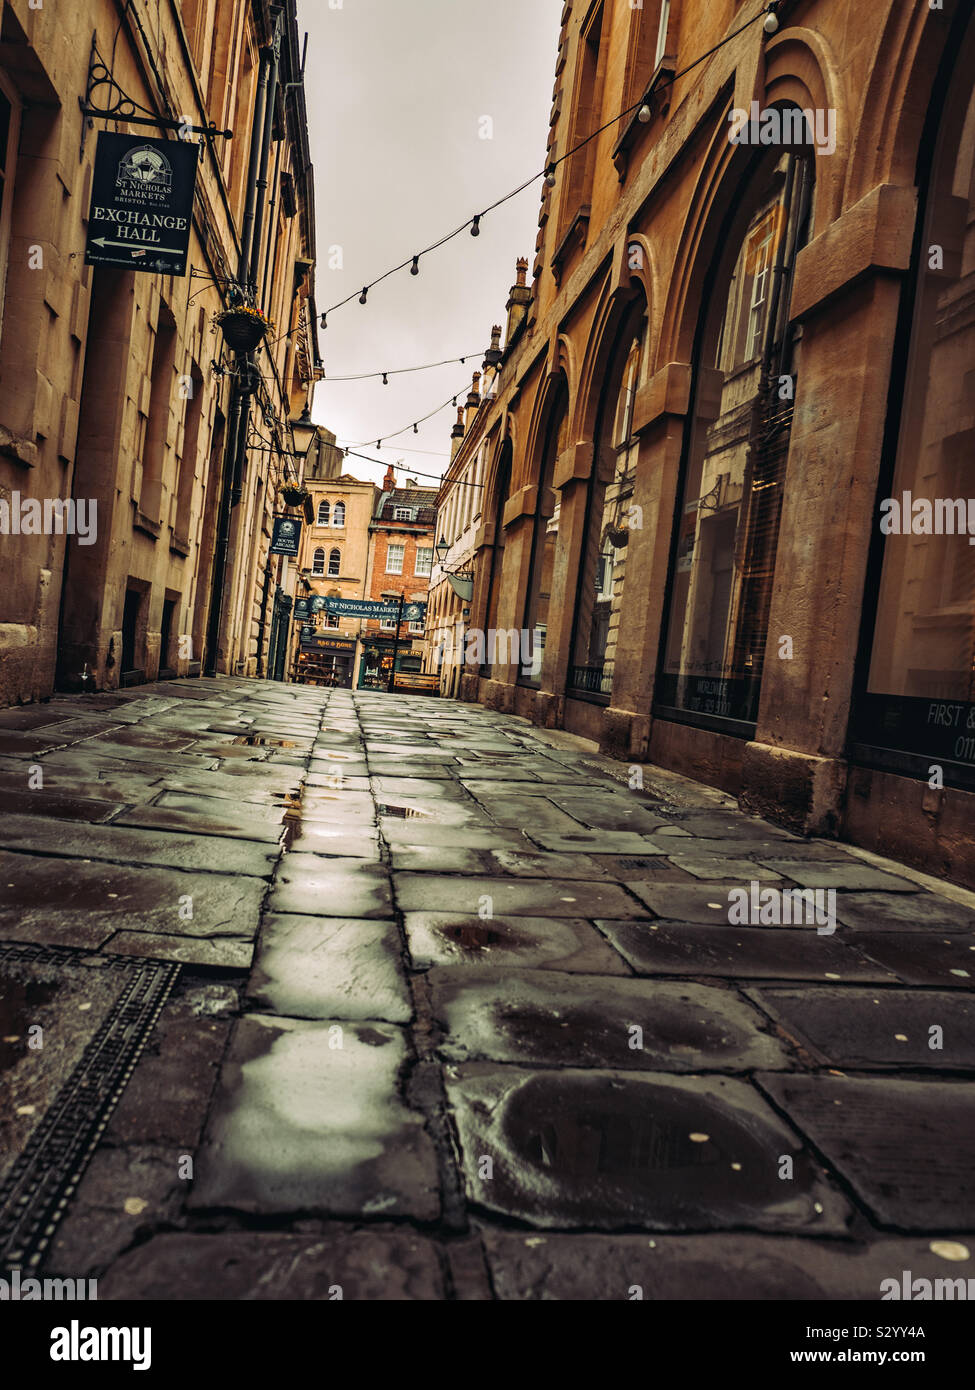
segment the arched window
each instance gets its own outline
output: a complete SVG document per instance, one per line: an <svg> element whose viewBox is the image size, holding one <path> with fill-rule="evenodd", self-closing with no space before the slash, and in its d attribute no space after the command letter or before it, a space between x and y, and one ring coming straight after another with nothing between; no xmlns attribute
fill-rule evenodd
<svg viewBox="0 0 975 1390"><path fill-rule="evenodd" d="M549 607L560 518L561 496L552 487L556 462L564 448L568 422L568 391L564 376L550 408L545 434L533 530L531 557L524 626L531 635L533 662L530 672L522 671L520 679L524 684L538 684L549 621Z"/></svg>
<svg viewBox="0 0 975 1390"><path fill-rule="evenodd" d="M632 428L634 400L641 375L646 333L646 305L642 293L624 317L608 366L597 422L593 468L589 486L586 529L581 558L573 643L567 686L572 691L607 695L611 693L626 564L627 547L638 447Z"/></svg>
<svg viewBox="0 0 975 1390"><path fill-rule="evenodd" d="M323 575L325 572L325 552L323 548L319 547L314 551L312 573L316 575Z"/></svg>
<svg viewBox="0 0 975 1390"><path fill-rule="evenodd" d="M335 527L345 527L346 506L343 501L337 501L334 507L332 525Z"/></svg>
<svg viewBox="0 0 975 1390"><path fill-rule="evenodd" d="M330 505L328 500L324 499L319 502L317 517L317 525L321 527L329 525L330 516Z"/></svg>
<svg viewBox="0 0 975 1390"><path fill-rule="evenodd" d="M677 712L688 722L732 721L726 731L747 735L756 721L766 646L781 506L799 364L799 341L790 319L790 289L796 256L807 238L814 186L810 144L773 148L757 156L717 237L718 252L702 291L704 317L695 354L693 408L687 428L670 573L666 636L655 691L654 712L664 718Z"/></svg>
<svg viewBox="0 0 975 1390"><path fill-rule="evenodd" d="M328 565L328 575L332 577L336 577L340 575L341 563L341 552L337 547L330 550Z"/></svg>
<svg viewBox="0 0 975 1390"><path fill-rule="evenodd" d="M494 490L493 503L494 538L489 561L488 592L486 608L486 630L497 629L497 622L501 577L504 557L505 535L503 520L504 509L510 492L512 455L512 445L510 439L503 444L498 464ZM481 676L491 676L491 649L486 647L486 660L481 669Z"/></svg>
<svg viewBox="0 0 975 1390"><path fill-rule="evenodd" d="M917 162L923 232L916 245L914 269L905 291L899 351L895 353L890 395L889 452L882 465L876 520L883 549L868 572L867 595L877 595L872 638L867 626L864 645L870 647L869 670L861 672L853 726L855 756L929 779L932 761L940 766L945 783L971 786L975 777L975 500L975 430L972 425L975 384L975 98L970 81L975 54L975 19L961 32L961 11L933 90L934 102Z"/></svg>

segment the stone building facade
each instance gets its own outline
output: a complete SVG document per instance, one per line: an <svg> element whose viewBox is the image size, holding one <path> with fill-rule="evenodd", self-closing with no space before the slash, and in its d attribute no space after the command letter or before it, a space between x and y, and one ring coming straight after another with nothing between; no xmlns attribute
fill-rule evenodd
<svg viewBox="0 0 975 1390"><path fill-rule="evenodd" d="M3 0L0 39L1 164L0 501L58 499L93 509L98 525L87 538L53 525L46 534L0 535L5 582L0 607L0 704L44 698L56 688L95 690L206 670L263 675L277 595L294 591L295 565L268 553L279 482L298 479L301 464L289 423L301 414L321 370L314 328L314 217L295 0L163 0L34 6L27 0ZM186 276L85 265L95 148L103 130L200 143ZM247 365L227 348L215 319L242 282L275 329ZM111 111L124 93L127 112L234 133L228 138L81 115L80 103ZM237 401L243 401L238 450L233 449Z"/></svg>
<svg viewBox="0 0 975 1390"><path fill-rule="evenodd" d="M531 673L506 657L465 669L464 696L597 740L604 750L632 763L649 760L737 794L743 806L804 831L841 836L975 886L975 475L971 436L975 346L974 21L970 4L839 0L646 0L638 7L606 0L569 0L564 7L533 281L513 298L496 389L465 430L455 469L486 448L489 460L470 624L526 631L543 655Z"/></svg>
<svg viewBox="0 0 975 1390"><path fill-rule="evenodd" d="M440 694L447 698L458 698L466 651L466 628L473 589L473 567L476 537L483 519L483 502L488 454L483 441L476 450L466 449L461 460L456 461L464 436L494 388L502 328L493 329L492 343L480 373L475 373L465 406L459 406L451 440L451 463L443 479L438 498L435 532L438 548L445 542L448 548L441 558L439 548L435 551L429 591L427 621L427 667L440 676Z"/></svg>

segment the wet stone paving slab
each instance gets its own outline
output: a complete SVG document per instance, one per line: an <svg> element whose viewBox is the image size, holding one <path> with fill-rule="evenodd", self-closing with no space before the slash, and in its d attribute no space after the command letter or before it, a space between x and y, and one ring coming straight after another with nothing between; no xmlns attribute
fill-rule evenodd
<svg viewBox="0 0 975 1390"><path fill-rule="evenodd" d="M201 1298L508 1299L708 1298L877 1299L885 1277L974 1277L975 1223L975 896L832 840L803 838L742 812L731 797L648 764L632 770L583 741L474 704L224 678L180 680L0 711L0 1244L0 1265L98 1279L101 1299Z"/></svg>

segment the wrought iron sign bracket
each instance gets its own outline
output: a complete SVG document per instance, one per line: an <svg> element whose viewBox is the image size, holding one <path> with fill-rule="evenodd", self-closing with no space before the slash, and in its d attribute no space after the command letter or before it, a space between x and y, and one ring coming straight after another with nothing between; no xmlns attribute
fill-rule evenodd
<svg viewBox="0 0 975 1390"><path fill-rule="evenodd" d="M102 58L97 46L97 35L93 33L85 98L78 98L83 119L79 158L83 158L88 130L93 129L94 119L100 119L154 127L164 130L179 131L181 135L196 134L211 140L217 137L233 139L232 129L220 130L213 121L207 126L189 124L185 121L159 116L127 95L116 80Z"/></svg>

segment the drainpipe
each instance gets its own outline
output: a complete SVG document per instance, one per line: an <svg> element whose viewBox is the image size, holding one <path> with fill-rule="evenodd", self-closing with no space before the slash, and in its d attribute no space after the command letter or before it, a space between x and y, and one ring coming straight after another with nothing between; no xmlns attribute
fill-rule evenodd
<svg viewBox="0 0 975 1390"><path fill-rule="evenodd" d="M231 475L241 423L241 398L235 382L230 405L230 411L222 475L222 483L211 585L211 593L208 617L204 674L209 677L217 675L218 646L225 572L231 525Z"/></svg>
<svg viewBox="0 0 975 1390"><path fill-rule="evenodd" d="M269 552L266 562L260 616L257 661L256 676L262 677L266 674L267 664L265 657L265 648L267 637L266 628L268 607L272 574L276 557L271 555L269 541ZM262 501L262 512L267 504L267 495L270 484L271 463L269 458L268 465L268 473L265 483L265 489Z"/></svg>
<svg viewBox="0 0 975 1390"><path fill-rule="evenodd" d="M257 204L258 180L264 129L268 122L268 95L271 67L274 60L274 48L270 46L261 49L259 74L255 106L254 124L252 128L247 187L247 197L242 225L240 254L237 278L238 283L242 288L248 284L249 271L254 234Z"/></svg>
<svg viewBox="0 0 975 1390"><path fill-rule="evenodd" d="M239 503L249 423L252 366L252 355L237 353L235 361L236 371L230 408L230 426L225 449L218 531L215 550L207 634L205 675L217 675L218 646L229 550L232 508ZM265 131L273 118L268 102L272 64L276 67L280 50L280 10L275 11L275 43L261 50L248 171L247 197L241 230L240 252L237 271L237 283L241 290L254 289L249 280L258 201L258 182Z"/></svg>
<svg viewBox="0 0 975 1390"><path fill-rule="evenodd" d="M269 162L279 81L282 35L282 9L271 7L274 18L274 28L270 51L270 72L266 97L266 110L260 154L260 170L255 183L255 212L252 228L252 243L250 269L251 284L256 294L257 289L263 230L261 217L267 193ZM269 243L271 238L271 232L269 227Z"/></svg>
<svg viewBox="0 0 975 1390"><path fill-rule="evenodd" d="M268 173L276 103L279 84L283 10L273 7L274 27L271 46L262 52L262 60L267 54L270 67L266 85L263 128L259 168L253 184L253 196L254 206L251 218L251 252L249 272L250 286L257 300L263 228L262 218L268 185ZM260 620L257 676L265 675L264 642L272 557L268 555ZM239 445L234 475L232 502L235 507L241 501L243 472L246 464L246 428ZM268 457L263 506L265 505L270 482L272 460ZM252 143L251 158L253 167L255 148ZM249 358L250 364L256 368L256 364ZM269 230L268 242L270 247L271 239Z"/></svg>

